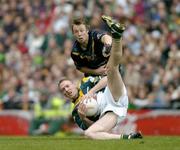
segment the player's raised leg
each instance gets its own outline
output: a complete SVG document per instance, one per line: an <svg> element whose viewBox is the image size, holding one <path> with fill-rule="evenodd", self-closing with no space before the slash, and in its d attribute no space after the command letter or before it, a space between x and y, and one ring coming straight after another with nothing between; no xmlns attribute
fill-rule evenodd
<svg viewBox="0 0 180 150"><path fill-rule="evenodd" d="M111 53L107 66L107 70L108 86L116 102L117 101L118 101L120 97L125 91L124 84L122 80L121 76L119 72L119 64L121 64L122 58L122 34L125 29L124 25L121 24L112 19L111 17L107 16L102 16L103 21L106 23L109 28L110 28L113 40L112 41L112 46Z"/></svg>
<svg viewBox="0 0 180 150"><path fill-rule="evenodd" d="M122 48L121 37L124 30L120 24L114 21L109 17L105 16L101 17L109 27L111 31L113 40L110 58L109 59L107 65L107 70L108 86L115 101L118 101L120 97L124 94L125 94L125 87L123 81L119 72L119 64L121 63L122 57ZM121 139L119 138L125 139L129 139L142 138L142 135L139 133L135 133L127 135L125 135L113 134L109 132L117 123L118 119L119 116L112 111L108 111L105 115L93 124L85 131L85 135L93 139Z"/></svg>

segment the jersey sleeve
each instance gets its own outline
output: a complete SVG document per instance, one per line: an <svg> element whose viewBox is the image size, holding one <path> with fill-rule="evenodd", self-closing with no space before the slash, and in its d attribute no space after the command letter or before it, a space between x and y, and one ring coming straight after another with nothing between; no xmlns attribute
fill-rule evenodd
<svg viewBox="0 0 180 150"><path fill-rule="evenodd" d="M95 41L96 40L101 41L102 36L106 35L105 34L105 32L101 31L94 30L93 32L92 30L92 35Z"/></svg>
<svg viewBox="0 0 180 150"><path fill-rule="evenodd" d="M72 114L73 118L75 122L82 130L86 130L88 128L86 124L82 121L79 115L77 110L77 106L76 106L73 111Z"/></svg>

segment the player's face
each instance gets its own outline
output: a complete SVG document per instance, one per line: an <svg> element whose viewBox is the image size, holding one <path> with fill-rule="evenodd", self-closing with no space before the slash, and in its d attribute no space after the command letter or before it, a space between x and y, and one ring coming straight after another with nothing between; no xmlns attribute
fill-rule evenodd
<svg viewBox="0 0 180 150"><path fill-rule="evenodd" d="M83 24L79 24L81 25L73 25L73 28L72 28L74 36L75 36L76 40L80 43L84 43L85 41L85 44L88 40L88 31L85 25Z"/></svg>
<svg viewBox="0 0 180 150"><path fill-rule="evenodd" d="M62 81L59 87L61 92L67 97L71 99L73 99L77 97L78 91L77 87L70 81L69 80L66 80Z"/></svg>

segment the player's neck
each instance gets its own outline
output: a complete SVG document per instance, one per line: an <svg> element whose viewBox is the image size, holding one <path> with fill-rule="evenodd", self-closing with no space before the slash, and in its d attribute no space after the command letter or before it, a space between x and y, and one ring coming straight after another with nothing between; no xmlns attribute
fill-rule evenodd
<svg viewBox="0 0 180 150"><path fill-rule="evenodd" d="M72 101L74 104L79 97L79 88L78 91L76 95L73 99Z"/></svg>
<svg viewBox="0 0 180 150"><path fill-rule="evenodd" d="M83 43L81 43L81 47L82 49L86 49L88 44L89 36L86 41Z"/></svg>

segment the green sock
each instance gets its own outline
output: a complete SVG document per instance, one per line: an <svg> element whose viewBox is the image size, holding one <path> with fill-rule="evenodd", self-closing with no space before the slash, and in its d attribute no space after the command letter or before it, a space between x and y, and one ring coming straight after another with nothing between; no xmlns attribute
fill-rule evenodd
<svg viewBox="0 0 180 150"><path fill-rule="evenodd" d="M129 135L123 134L121 134L120 137L120 139L128 139Z"/></svg>
<svg viewBox="0 0 180 150"><path fill-rule="evenodd" d="M116 39L120 39L122 36L122 34L118 33L112 33L112 38Z"/></svg>

